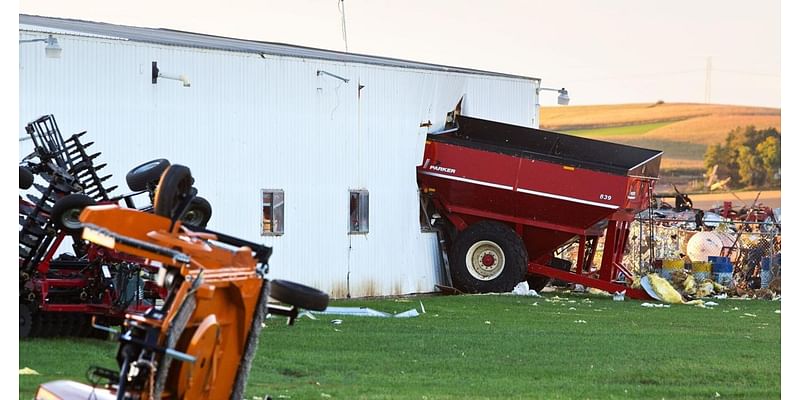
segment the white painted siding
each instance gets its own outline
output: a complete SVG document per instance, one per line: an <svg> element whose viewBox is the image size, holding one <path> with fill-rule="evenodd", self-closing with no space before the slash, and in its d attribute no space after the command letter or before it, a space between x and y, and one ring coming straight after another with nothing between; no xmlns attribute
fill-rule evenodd
<svg viewBox="0 0 800 400"><path fill-rule="evenodd" d="M65 136L85 130L114 177L108 185L119 185L118 194L128 190L123 178L129 169L142 162L160 157L191 167L200 195L208 199L215 210L209 228L274 246L270 277L289 279L315 286L337 297L430 292L442 278L436 234L420 232L415 166L421 161L426 132L441 129L446 115L464 95L464 114L527 126L535 126L535 80L274 56L163 45L94 37L56 34L63 50L61 59L44 58L43 43L20 45L20 136L24 136L24 124L44 114L54 114ZM276 237L260 237L261 189L285 190L285 235ZM365 235L348 235L349 189L369 189L370 205L370 232ZM188 75L192 86L184 89L179 82L162 79L151 85L150 67L155 60L163 73ZM316 74L319 69L350 79L348 84L329 76ZM20 159L30 151L30 142L20 142ZM41 33L20 31L20 39L42 37ZM421 128L419 123L430 120L434 126Z"/></svg>

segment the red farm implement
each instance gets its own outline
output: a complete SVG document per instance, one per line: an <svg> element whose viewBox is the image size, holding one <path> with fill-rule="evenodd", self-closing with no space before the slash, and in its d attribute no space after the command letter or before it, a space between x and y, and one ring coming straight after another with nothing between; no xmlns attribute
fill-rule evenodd
<svg viewBox="0 0 800 400"><path fill-rule="evenodd" d="M526 278L533 289L540 290L553 278L613 292L624 291L632 298L649 298L644 291L629 287L634 275L621 263L631 224L637 213L648 206L653 185L658 176L662 152L472 118L459 115L454 128L443 134L428 136L422 165L418 167L418 184L430 207L425 211L443 226L449 249L449 272L455 287L465 292L507 292ZM577 265L555 256L556 249L578 243ZM605 238L599 269L593 265L601 236Z"/></svg>
<svg viewBox="0 0 800 400"><path fill-rule="evenodd" d="M126 312L143 312L162 298L163 291L154 284L156 269L148 266L139 258L119 253L90 243L80 238L81 225L77 218L84 206L97 204L124 204L130 208L135 208L132 198L137 195L148 193L152 199L159 177L169 164L167 160L155 160L135 168L127 175L127 182L133 193L115 197L109 194L117 187L105 187L103 183L112 175L101 176L98 172L107 165L94 163L101 153L90 154L87 150L92 144L80 141L85 132L64 139L53 117L48 115L28 124L26 129L35 150L20 163L20 190L34 189L39 195L27 193L19 198L19 268L20 336L86 336L93 333L90 322L93 315L110 324L122 321ZM210 204L198 197L190 213L191 224L204 225L210 215ZM72 254L57 254L71 240ZM153 207L148 206L141 209L149 212Z"/></svg>

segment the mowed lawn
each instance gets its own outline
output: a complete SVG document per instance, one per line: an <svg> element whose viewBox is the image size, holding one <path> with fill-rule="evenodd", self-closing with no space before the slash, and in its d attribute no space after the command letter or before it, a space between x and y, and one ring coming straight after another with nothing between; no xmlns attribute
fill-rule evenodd
<svg viewBox="0 0 800 400"><path fill-rule="evenodd" d="M771 399L780 397L780 301L714 300L720 304L712 309L677 305L667 308L644 308L639 301L612 302L610 298L560 293L538 298L495 295L453 296L425 296L407 299L337 301L338 306L366 306L383 311L399 312L424 305L426 313L414 318L386 318L318 316L316 320L303 318L294 326L286 326L283 319L271 319L264 331L247 390L247 399L270 394L273 399L484 399L715 399ZM20 398L30 399L39 382L66 378L84 381L84 371L91 364L113 367L116 347L113 342L59 339L32 339L19 342L20 368L30 367L42 374L20 376Z"/></svg>

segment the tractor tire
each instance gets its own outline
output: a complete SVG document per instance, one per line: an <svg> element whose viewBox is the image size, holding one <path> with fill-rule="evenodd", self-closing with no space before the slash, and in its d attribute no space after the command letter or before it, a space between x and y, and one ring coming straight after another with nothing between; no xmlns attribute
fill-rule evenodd
<svg viewBox="0 0 800 400"><path fill-rule="evenodd" d="M153 209L155 214L161 216L169 218L180 217L174 215L182 201L192 188L193 179L189 167L176 164L168 166L161 177L155 192Z"/></svg>
<svg viewBox="0 0 800 400"><path fill-rule="evenodd" d="M452 247L449 259L451 276L454 286L459 290L470 293L509 292L520 282L524 279L527 271L528 254L522 239L507 225L493 221L481 221L470 226L457 235Z"/></svg>
<svg viewBox="0 0 800 400"><path fill-rule="evenodd" d="M33 323L33 315L32 308L27 304L20 303L19 306L19 338L25 338L30 336Z"/></svg>
<svg viewBox="0 0 800 400"><path fill-rule="evenodd" d="M95 200L85 194L75 193L66 196L56 201L52 209L51 218L57 228L71 235L79 234L82 229L82 224L78 218L81 212L85 207L96 204Z"/></svg>
<svg viewBox="0 0 800 400"><path fill-rule="evenodd" d="M205 228L210 220L212 213L212 209L210 203L205 198L197 196L191 202L188 209L181 218L182 221L190 225Z"/></svg>
<svg viewBox="0 0 800 400"><path fill-rule="evenodd" d="M25 190L31 187L34 181L34 176L32 172L28 169L19 165L19 189Z"/></svg>
<svg viewBox="0 0 800 400"><path fill-rule="evenodd" d="M135 191L147 190L149 183L157 183L164 171L170 166L170 162L165 159L157 159L155 160L149 161L135 167L128 172L126 176L126 181L130 190Z"/></svg>
<svg viewBox="0 0 800 400"><path fill-rule="evenodd" d="M297 283L279 279L270 281L270 297L284 303L292 305L299 308L316 311L322 311L327 308L329 300L328 294L317 289Z"/></svg>

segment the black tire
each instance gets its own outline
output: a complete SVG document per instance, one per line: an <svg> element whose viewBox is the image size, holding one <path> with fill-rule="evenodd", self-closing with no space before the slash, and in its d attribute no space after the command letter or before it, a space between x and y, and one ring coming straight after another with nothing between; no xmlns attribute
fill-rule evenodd
<svg viewBox="0 0 800 400"><path fill-rule="evenodd" d="M157 183L165 170L170 166L170 162L165 159L158 159L146 162L135 167L128 172L126 176L126 181L130 190L135 191L147 190L149 183Z"/></svg>
<svg viewBox="0 0 800 400"><path fill-rule="evenodd" d="M68 195L56 201L52 209L51 218L57 228L71 235L79 234L82 229L82 223L77 219L84 207L96 204L95 200L84 194L77 193Z"/></svg>
<svg viewBox="0 0 800 400"><path fill-rule="evenodd" d="M28 169L22 166L19 166L19 189L25 190L31 187L34 181L34 176L32 172Z"/></svg>
<svg viewBox="0 0 800 400"><path fill-rule="evenodd" d="M329 301L329 295L326 293L314 288L297 283L284 280L272 280L270 283L270 297L284 303L292 305L299 308L316 311L322 311L327 308Z"/></svg>
<svg viewBox="0 0 800 400"><path fill-rule="evenodd" d="M153 209L155 214L172 219L178 207L191 190L193 181L189 167L176 164L168 167L162 174L155 192Z"/></svg>
<svg viewBox="0 0 800 400"><path fill-rule="evenodd" d="M509 292L526 277L528 257L527 251L521 238L507 225L493 221L481 221L470 226L459 234L453 244L449 258L451 275L454 286L460 290L468 293Z"/></svg>
<svg viewBox="0 0 800 400"><path fill-rule="evenodd" d="M19 330L19 338L25 338L30 336L31 331L33 323L33 313L31 307L27 304L19 303L19 317L20 321Z"/></svg>
<svg viewBox="0 0 800 400"><path fill-rule="evenodd" d="M197 196L192 200L188 209L181 218L182 221L188 224L205 228L211 218L212 210L210 203L204 197Z"/></svg>
<svg viewBox="0 0 800 400"><path fill-rule="evenodd" d="M529 286L529 289L536 291L538 293L551 282L551 278L543 275L533 274L527 277L527 282Z"/></svg>

